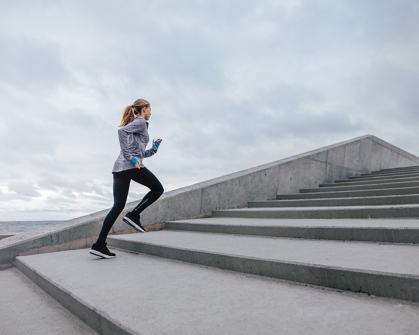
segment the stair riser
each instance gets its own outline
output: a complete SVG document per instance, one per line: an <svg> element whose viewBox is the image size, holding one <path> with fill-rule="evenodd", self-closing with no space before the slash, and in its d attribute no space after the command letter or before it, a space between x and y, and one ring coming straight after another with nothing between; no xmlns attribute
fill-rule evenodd
<svg viewBox="0 0 419 335"><path fill-rule="evenodd" d="M258 210L230 210L220 210L211 212L213 217L224 217L247 218L273 218L278 219L282 218L293 219L328 219L371 218L419 218L419 207L411 208L395 207L393 208L368 208L364 209L360 208L336 209L329 208L312 210L272 210L268 211Z"/></svg>
<svg viewBox="0 0 419 335"><path fill-rule="evenodd" d="M413 204L419 204L419 195L412 196L402 196L379 198L357 198L337 199L323 200L319 199L315 200L302 200L300 201L296 200L286 201L288 200L265 201L261 201L249 202L248 205L249 208L276 207L303 207L338 206L363 206L386 205Z"/></svg>
<svg viewBox="0 0 419 335"><path fill-rule="evenodd" d="M411 183L418 183L419 185L419 178L414 178L414 179L392 180L385 180L353 181L335 183L331 183L321 184L319 186L320 188L327 187L331 187L352 186L357 186L376 185L399 184L403 183L407 185Z"/></svg>
<svg viewBox="0 0 419 335"><path fill-rule="evenodd" d="M348 181L349 180L359 180L378 179L385 179L383 178L394 179L404 178L413 177L418 177L419 175L419 173L409 174L411 173L407 174L397 174L379 175L380 176L368 174L369 175L363 175L355 177L349 177Z"/></svg>
<svg viewBox="0 0 419 335"><path fill-rule="evenodd" d="M388 243L419 243L419 229L399 229L377 228L345 228L335 227L331 228L325 227L277 227L255 226L220 225L184 223L176 222L166 222L166 230L188 231L225 234L246 235L291 238L332 240L361 241Z"/></svg>
<svg viewBox="0 0 419 335"><path fill-rule="evenodd" d="M206 266L244 273L292 281L301 283L357 292L362 292L384 297L406 300L415 302L419 301L419 289L413 291L411 287L419 287L419 278L404 277L387 274L362 272L346 269L307 265L300 263L292 263L250 258L192 250L182 249L144 243L125 241L114 239L109 239L109 245L132 252L143 253L151 255Z"/></svg>
<svg viewBox="0 0 419 335"><path fill-rule="evenodd" d="M392 172L397 172L401 171L402 172L406 171L419 170L419 166L416 165L416 166L407 167L397 168L382 169L379 171L373 172L371 173Z"/></svg>
<svg viewBox="0 0 419 335"><path fill-rule="evenodd" d="M347 186L343 186L339 184L334 184L337 186L331 186L332 184L328 184L327 187L320 185L320 188L310 189L301 189L300 191L301 193L318 192L329 192L344 191L357 190L380 189L402 188L405 187L419 187L419 182L410 182L406 183L399 183L379 184L359 185Z"/></svg>
<svg viewBox="0 0 419 335"><path fill-rule="evenodd" d="M112 322L111 318L108 316L101 315L94 306L91 306L82 301L75 298L73 294L64 289L61 288L56 284L52 282L33 269L20 259L17 256L16 261L16 267L24 274L64 307L89 326L100 334L110 335L114 334L119 335L129 335L133 333L123 329L121 325Z"/></svg>
<svg viewBox="0 0 419 335"><path fill-rule="evenodd" d="M370 182L368 183L385 182L397 182L410 181L419 180L419 175L411 175L409 176L399 176L395 177L375 178L355 178L347 180L338 180L334 182L337 183L343 183L343 184L359 182L360 183L365 183Z"/></svg>
<svg viewBox="0 0 419 335"><path fill-rule="evenodd" d="M381 190L372 190L352 191L344 192L346 191L334 192L303 193L287 194L277 195L275 200L282 200L305 199L333 198L353 197L374 196L381 196L404 195L419 194L419 187L414 188L387 189Z"/></svg>
<svg viewBox="0 0 419 335"><path fill-rule="evenodd" d="M418 171L398 172L377 173L366 174L362 174L359 176L354 176L349 178L349 179L356 178L369 178L367 177L376 178L392 177L397 176L404 176L415 175L419 174L419 169Z"/></svg>

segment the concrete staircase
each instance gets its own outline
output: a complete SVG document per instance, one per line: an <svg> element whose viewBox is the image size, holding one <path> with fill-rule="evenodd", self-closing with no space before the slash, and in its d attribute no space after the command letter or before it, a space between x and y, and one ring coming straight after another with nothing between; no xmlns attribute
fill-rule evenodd
<svg viewBox="0 0 419 335"><path fill-rule="evenodd" d="M314 189L302 189L299 194L281 194L274 200L250 202L247 208L214 211L210 218L166 222L166 230L143 234L114 235L108 238L109 247L117 248L117 258L109 260L94 259L87 249L18 257L16 261L17 268L88 325L101 334L361 334L418 334L419 323L419 166L405 168L389 169L320 186Z"/></svg>

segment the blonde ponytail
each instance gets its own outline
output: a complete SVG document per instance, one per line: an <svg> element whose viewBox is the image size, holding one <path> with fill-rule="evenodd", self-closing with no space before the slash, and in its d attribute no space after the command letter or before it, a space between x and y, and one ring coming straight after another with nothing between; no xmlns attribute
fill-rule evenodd
<svg viewBox="0 0 419 335"><path fill-rule="evenodd" d="M135 104L126 107L123 113L122 119L121 122L120 127L122 127L132 122L138 114L140 114L143 108L145 107L147 108L150 104L149 102L143 99L138 99L133 103Z"/></svg>

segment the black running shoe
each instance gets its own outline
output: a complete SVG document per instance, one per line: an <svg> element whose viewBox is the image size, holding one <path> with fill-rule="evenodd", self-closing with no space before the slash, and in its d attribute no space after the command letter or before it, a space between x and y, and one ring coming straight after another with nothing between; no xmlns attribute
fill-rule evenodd
<svg viewBox="0 0 419 335"><path fill-rule="evenodd" d="M129 212L123 217L123 221L136 229L141 232L145 233L145 229L142 226L140 222L140 217L137 215L132 214L132 212Z"/></svg>
<svg viewBox="0 0 419 335"><path fill-rule="evenodd" d="M90 251L91 254L107 259L116 257L115 253L111 253L107 247L106 246L106 242L105 245L102 247L98 246L96 243L94 243Z"/></svg>

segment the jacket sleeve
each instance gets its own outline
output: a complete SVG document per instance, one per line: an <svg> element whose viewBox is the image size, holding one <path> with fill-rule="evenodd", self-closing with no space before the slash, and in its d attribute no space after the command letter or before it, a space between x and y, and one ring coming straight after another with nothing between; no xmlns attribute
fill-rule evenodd
<svg viewBox="0 0 419 335"><path fill-rule="evenodd" d="M139 132L144 131L145 127L146 127L145 122L138 122L134 121L123 127L118 130L118 134L121 151L123 156L127 161L131 161L131 163L135 164L137 160L132 154L129 147L128 138L129 135L135 133Z"/></svg>
<svg viewBox="0 0 419 335"><path fill-rule="evenodd" d="M144 158L146 158L151 156L155 154L156 153L157 153L158 148L155 144L154 142L151 149L145 150L144 155L143 159Z"/></svg>

